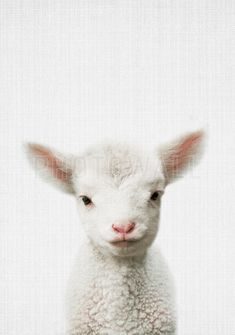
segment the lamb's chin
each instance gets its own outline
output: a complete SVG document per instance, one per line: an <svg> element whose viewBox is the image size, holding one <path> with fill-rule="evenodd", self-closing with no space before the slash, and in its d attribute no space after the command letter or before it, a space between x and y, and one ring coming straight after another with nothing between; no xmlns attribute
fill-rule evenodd
<svg viewBox="0 0 235 335"><path fill-rule="evenodd" d="M113 243L108 243L106 247L107 252L108 252L115 256L126 257L130 257L137 256L144 253L146 249L145 244L144 242L143 244L143 240L137 240L135 241L121 241Z"/></svg>

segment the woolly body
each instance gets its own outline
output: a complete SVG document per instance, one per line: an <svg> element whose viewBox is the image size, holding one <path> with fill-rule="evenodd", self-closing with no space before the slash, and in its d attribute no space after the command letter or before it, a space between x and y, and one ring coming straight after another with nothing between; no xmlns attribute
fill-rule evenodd
<svg viewBox="0 0 235 335"><path fill-rule="evenodd" d="M174 296L171 277L160 251L154 246L149 249L146 255L139 257L124 258L114 257L106 257L97 250L87 241L81 248L77 260L69 285L68 302L69 306L68 315L70 325L69 330L69 334L74 335L86 335L90 334L99 335L148 335L175 334L176 323L175 319Z"/></svg>

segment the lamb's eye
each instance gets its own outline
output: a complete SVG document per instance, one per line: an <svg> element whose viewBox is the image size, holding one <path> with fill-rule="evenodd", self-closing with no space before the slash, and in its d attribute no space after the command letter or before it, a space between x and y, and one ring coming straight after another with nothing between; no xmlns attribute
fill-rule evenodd
<svg viewBox="0 0 235 335"><path fill-rule="evenodd" d="M92 203L91 199L86 196L82 196L82 200L85 206L86 206Z"/></svg>
<svg viewBox="0 0 235 335"><path fill-rule="evenodd" d="M159 192L155 191L154 194L153 192L150 199L154 201L158 199L159 195Z"/></svg>

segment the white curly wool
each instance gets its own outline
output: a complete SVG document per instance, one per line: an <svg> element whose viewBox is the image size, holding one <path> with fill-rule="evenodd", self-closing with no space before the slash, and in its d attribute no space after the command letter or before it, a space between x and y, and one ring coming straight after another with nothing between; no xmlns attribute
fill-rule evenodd
<svg viewBox="0 0 235 335"><path fill-rule="evenodd" d="M148 251L148 254L137 257L114 258L108 256L104 257L98 250L87 243L80 250L75 269L71 277L69 288L69 308L68 315L70 326L70 330L69 334L97 334L108 335L171 334L175 334L175 316L173 292L171 277L163 259L159 251L154 248Z"/></svg>
<svg viewBox="0 0 235 335"><path fill-rule="evenodd" d="M41 175L65 192L73 194L76 198L82 224L86 233L86 237L80 247L68 287L68 294L67 298L68 306L67 313L69 328L68 335L171 335L176 334L176 316L173 285L170 273L160 252L156 246L152 244L157 234L159 223L161 198L167 185L176 179L188 168L193 166L201 152L203 135L203 131L197 131L186 135L152 152L143 152L122 143L104 143L89 149L79 156L64 156L53 150L37 144L27 144L28 156Z"/></svg>

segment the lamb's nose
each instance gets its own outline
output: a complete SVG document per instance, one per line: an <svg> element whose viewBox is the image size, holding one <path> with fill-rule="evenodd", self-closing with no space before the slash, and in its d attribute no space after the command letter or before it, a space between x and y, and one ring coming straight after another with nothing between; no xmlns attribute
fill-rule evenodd
<svg viewBox="0 0 235 335"><path fill-rule="evenodd" d="M133 231L135 226L135 223L129 220L121 220L112 225L113 230L117 233L122 234L127 234Z"/></svg>

